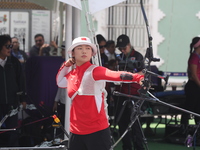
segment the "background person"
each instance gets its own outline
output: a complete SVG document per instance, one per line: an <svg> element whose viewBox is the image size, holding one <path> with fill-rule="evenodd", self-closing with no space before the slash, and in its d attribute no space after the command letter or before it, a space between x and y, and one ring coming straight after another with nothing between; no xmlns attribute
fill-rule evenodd
<svg viewBox="0 0 200 150"><path fill-rule="evenodd" d="M120 55L122 61L119 61L120 70L124 70L135 73L141 71L144 67L142 54L135 50L131 44L128 36L124 34L121 34L117 39L117 43L116 47L122 52ZM116 112L115 119L120 121L116 122L119 126L119 132L121 136L127 128L129 124L131 121L131 116L133 109L133 105L132 101L127 101L130 100L126 97L119 96L115 101L117 103L115 104L116 108ZM139 150L144 150L143 142L143 138L140 125L137 119L134 124L132 126L130 131L126 134L122 140L122 146L123 150L132 150L133 148L133 143L134 145L134 149ZM120 86L116 87L116 91L118 91L122 93L134 95L139 95L138 90L141 88L139 84L133 83L122 83ZM128 104L124 105L124 103L126 100ZM121 112L123 107L125 107L123 111L124 112ZM121 115L119 114L122 113Z"/></svg>
<svg viewBox="0 0 200 150"><path fill-rule="evenodd" d="M108 58L105 53L106 41L106 40L101 34L97 34L96 36L98 45L99 45L100 54L101 58L102 66L107 67L108 67Z"/></svg>
<svg viewBox="0 0 200 150"><path fill-rule="evenodd" d="M186 98L185 105L185 109L200 114L200 108L199 110L200 104L200 93L199 95L200 89L200 37L194 37L190 45L190 55L188 61L188 66L187 70L188 74L188 80L186 84L184 89ZM190 118L190 114L183 114L181 119L181 123L186 127L188 124L188 119ZM195 117L195 123L198 124L200 120L199 117Z"/></svg>
<svg viewBox="0 0 200 150"><path fill-rule="evenodd" d="M74 39L71 45L68 50L72 57L65 62L60 69L57 75L57 83L59 87L63 88L67 88L68 94L72 101L70 112L70 129L71 135L69 141L69 150L109 150L111 147L111 139L109 125L105 105L105 99L106 95L105 86L105 81L124 81L135 82L139 83L143 79L142 75L125 72L120 72L112 71L104 67L94 65L90 63L92 56L96 55L97 51L96 45L91 43L90 39L87 37L79 37ZM75 65L73 70L69 71L69 70L72 65Z"/></svg>
<svg viewBox="0 0 200 150"><path fill-rule="evenodd" d="M12 55L16 57L17 59L18 57L18 61L19 60L21 64L25 63L28 57L27 55L24 51L20 50L19 45L21 44L18 42L18 38L16 37L12 37L12 46L13 44L12 51Z"/></svg>
<svg viewBox="0 0 200 150"><path fill-rule="evenodd" d="M11 41L11 37L8 35L0 35L0 120L12 110L18 107L20 102L22 104L24 109L26 107L26 103L22 93L22 95L18 94L20 92L24 93L24 81L21 64L17 58L11 55L11 47L12 49ZM0 136L0 147L2 147L19 146L18 139L19 137L18 130L8 131L10 132L1 133ZM17 114L7 118L2 126L2 128L7 129L12 129L17 127L18 125L18 116Z"/></svg>
<svg viewBox="0 0 200 150"><path fill-rule="evenodd" d="M104 51L107 57L108 57L108 61L113 60L113 59L116 60L117 58L117 54L115 52L115 41L111 40L108 40L106 43L106 47L105 51Z"/></svg>
<svg viewBox="0 0 200 150"><path fill-rule="evenodd" d="M35 45L31 47L31 49L29 51L29 55L30 57L35 56L50 56L50 52L51 50L50 46L55 47L53 48L57 49L57 46L55 42L53 41L52 40L50 45L45 43L45 40L43 35L41 34L36 34L34 38L35 42Z"/></svg>
<svg viewBox="0 0 200 150"><path fill-rule="evenodd" d="M21 44L18 42L18 38L16 37L12 37L12 44L13 46L11 51L12 55L18 59L22 65L23 72L25 68L25 63L28 57L26 53L24 51L20 50L19 45Z"/></svg>

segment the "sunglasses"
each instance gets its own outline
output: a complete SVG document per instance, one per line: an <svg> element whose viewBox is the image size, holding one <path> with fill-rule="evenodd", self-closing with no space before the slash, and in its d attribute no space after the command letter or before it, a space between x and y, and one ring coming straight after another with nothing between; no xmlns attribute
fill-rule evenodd
<svg viewBox="0 0 200 150"><path fill-rule="evenodd" d="M36 44L38 42L42 42L42 40L35 40Z"/></svg>
<svg viewBox="0 0 200 150"><path fill-rule="evenodd" d="M13 47L13 45L11 44L9 45L3 45L8 49L9 49Z"/></svg>
<svg viewBox="0 0 200 150"><path fill-rule="evenodd" d="M103 46L99 46L99 49L101 49L107 46L105 45L101 45Z"/></svg>

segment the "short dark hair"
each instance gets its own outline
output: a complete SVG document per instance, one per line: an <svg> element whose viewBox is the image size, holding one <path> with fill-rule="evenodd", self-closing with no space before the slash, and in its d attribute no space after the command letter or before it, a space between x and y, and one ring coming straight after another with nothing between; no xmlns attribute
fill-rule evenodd
<svg viewBox="0 0 200 150"><path fill-rule="evenodd" d="M97 34L96 36L98 45L101 41L105 41L106 43L106 39L100 34Z"/></svg>
<svg viewBox="0 0 200 150"><path fill-rule="evenodd" d="M34 37L34 39L41 36L43 38L44 40L44 38L43 34L36 34Z"/></svg>
<svg viewBox="0 0 200 150"><path fill-rule="evenodd" d="M113 43L115 46L115 41L113 40L108 40L106 43L106 47L108 47L112 45Z"/></svg>
<svg viewBox="0 0 200 150"><path fill-rule="evenodd" d="M0 52L2 50L4 45L9 41L11 42L11 38L10 35L6 34L2 35L0 35Z"/></svg>

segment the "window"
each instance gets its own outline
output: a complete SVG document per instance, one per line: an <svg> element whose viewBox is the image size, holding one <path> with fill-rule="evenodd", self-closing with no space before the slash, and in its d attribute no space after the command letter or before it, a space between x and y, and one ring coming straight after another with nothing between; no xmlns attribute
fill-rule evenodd
<svg viewBox="0 0 200 150"><path fill-rule="evenodd" d="M111 39L116 40L119 35L124 34L128 35L130 39L132 45L133 47L144 55L148 46L148 40L146 27L140 4L140 0L127 0L127 1L111 7L108 10L108 19L107 25L108 33L108 37L109 41ZM148 21L149 19L148 15L149 13L149 0L143 0L143 3L145 11L147 15Z"/></svg>

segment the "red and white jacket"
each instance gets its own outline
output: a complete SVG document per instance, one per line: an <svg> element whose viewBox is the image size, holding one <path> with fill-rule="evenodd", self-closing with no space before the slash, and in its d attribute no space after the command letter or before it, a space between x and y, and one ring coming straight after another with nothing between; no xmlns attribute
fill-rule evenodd
<svg viewBox="0 0 200 150"><path fill-rule="evenodd" d="M105 86L105 81L112 82L116 81L129 82L135 82L139 83L143 77L142 75L129 73L130 72L118 71L112 71L104 67L94 65L89 62L87 62L80 66L76 66L76 68L70 71L70 67L65 67L67 66L62 65L58 73L56 78L58 86L62 88L67 88L68 94L72 101L70 112L70 132L76 134L83 135L92 133L108 128L109 125L106 113L104 100L106 95ZM119 77L123 73L131 74L133 77L132 81L128 80L124 81Z"/></svg>

